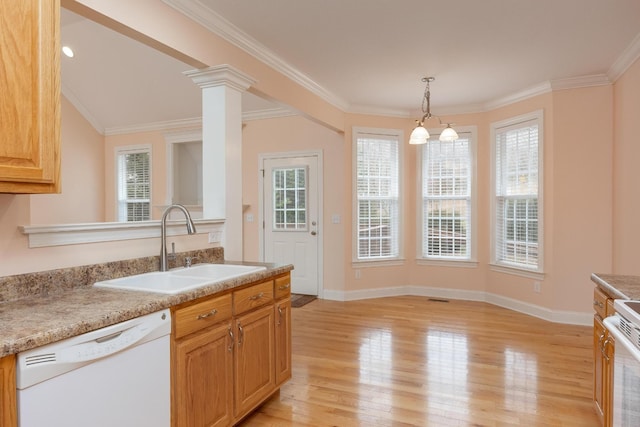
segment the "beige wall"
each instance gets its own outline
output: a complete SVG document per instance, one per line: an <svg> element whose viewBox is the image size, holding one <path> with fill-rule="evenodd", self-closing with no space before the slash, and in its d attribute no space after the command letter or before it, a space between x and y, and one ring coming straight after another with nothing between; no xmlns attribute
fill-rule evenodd
<svg viewBox="0 0 640 427"><path fill-rule="evenodd" d="M640 239L640 134L639 130L640 114L640 59L635 62L614 85L614 137L613 166L613 272L620 274L629 274L640 275L640 265L638 253L638 243Z"/></svg>
<svg viewBox="0 0 640 427"><path fill-rule="evenodd" d="M19 274L158 254L160 250L160 239L143 239L104 243L72 245L29 249L27 237L17 229L22 225L40 225L47 224L99 222L105 220L105 182L111 183L111 196L113 192L113 172L105 179L105 140L78 112L67 100L63 98L61 135L63 156L61 172L62 178L62 193L49 195L20 195L0 194L0 276ZM182 236L172 237L172 241L176 241L176 247L183 251L209 247L206 234L194 236ZM112 138L111 143L117 140L124 143L161 138L154 134ZM165 162L164 154L154 158L154 167L161 174L157 179L164 180L164 164L155 162ZM110 162L107 167L113 168L113 156ZM159 198L165 197L162 188Z"/></svg>
<svg viewBox="0 0 640 427"><path fill-rule="evenodd" d="M343 135L300 116L291 116L266 120L256 120L247 122L243 130L243 204L248 206L244 213L243 223L244 247L244 259L248 261L259 261L259 202L259 155L269 153L316 151L321 150L323 159L323 184L324 190L323 211L319 222L324 241L323 262L323 274L326 287L342 286L344 279L344 266L343 261L346 255L341 241L351 217L344 210L345 191L350 194L350 186L346 180L345 165L343 161L344 142ZM336 214L341 216L340 224L333 224L331 218ZM254 222L245 221L248 214L254 217Z"/></svg>
<svg viewBox="0 0 640 427"><path fill-rule="evenodd" d="M546 233L547 246L551 251L550 282L549 307L580 311L588 309L592 303L590 272L611 272L612 242L612 160L613 150L612 137L613 115L612 102L613 90L610 85L591 88L558 91L553 94L553 123L554 129L553 142L549 147L553 152L551 183L544 186L553 190L551 197L544 197L551 202L552 226L551 233Z"/></svg>
<svg viewBox="0 0 640 427"><path fill-rule="evenodd" d="M459 126L476 125L478 132L478 266L472 269L416 265L416 182L415 147L404 146L403 178L405 191L404 212L405 239L403 249L406 260L403 266L361 268L361 279L356 279L351 260L351 128L355 126L401 129L407 138L414 120L342 113L273 70L204 30L158 0L116 3L103 0L84 0L65 4L88 5L125 23L138 32L159 40L165 50L182 52L195 65L230 64L257 79L259 83L251 90L288 103L312 118L292 117L248 122L244 132L244 201L257 221L257 157L259 153L321 149L324 154L324 261L325 289L346 292L406 285L479 291L550 310L587 313L591 311L592 286L588 277L592 271L639 274L635 243L640 237L638 183L640 179L640 147L634 133L640 106L640 66L637 61L614 85L553 92L484 113L446 118ZM544 110L545 275L541 294L533 293L533 279L494 271L489 268L490 150L489 123L540 109ZM155 254L160 248L156 239L28 250L26 240L16 229L34 216L31 196L0 195L0 276L10 274ZM249 261L258 259L257 222L245 223L245 256ZM184 250L207 246L206 236L187 236L180 245ZM331 214L341 214L342 224L330 224ZM63 152L63 168L69 157ZM343 135L329 129L344 129Z"/></svg>
<svg viewBox="0 0 640 427"><path fill-rule="evenodd" d="M477 267L465 268L417 265L416 260L417 210L417 147L403 146L402 175L404 192L403 219L403 242L404 262L399 266L365 267L352 263L352 166L352 130L353 126L396 129L403 131L405 139L411 130L412 120L352 114L346 114L344 139L332 146L332 155L326 155L325 172L325 197L339 198L337 210L344 213L339 233L330 234L331 227L328 223L334 207L325 206L325 274L340 265L345 274L338 280L325 280L324 288L329 291L356 292L368 290L375 292L399 286L408 286L463 291L479 291L550 310L588 313L591 309L592 287L589 277L593 271L611 271L612 232L611 184L613 147L611 139L613 122L611 85L588 88L558 91L539 96L486 113L449 117L459 126L472 125L477 127ZM543 109L544 115L544 208L545 278L537 279L495 271L490 268L490 123ZM250 122L243 132L245 166L243 195L250 212L258 219L257 153L327 148L322 142L298 136L304 128L313 133L315 124L299 118L288 118ZM248 259L258 259L258 224L245 222L245 254ZM541 281L541 293L534 292L533 281ZM341 260L329 257L338 251L342 254Z"/></svg>
<svg viewBox="0 0 640 427"><path fill-rule="evenodd" d="M61 171L63 190L60 194L31 196L30 225L39 224L77 223L100 222L105 221L104 214L104 139L84 118L66 98L62 97L62 120L61 133L63 158Z"/></svg>

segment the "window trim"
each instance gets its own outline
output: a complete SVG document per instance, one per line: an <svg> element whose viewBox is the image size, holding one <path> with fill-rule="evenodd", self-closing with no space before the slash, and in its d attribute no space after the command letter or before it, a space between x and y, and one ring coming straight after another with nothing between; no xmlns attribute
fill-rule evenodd
<svg viewBox="0 0 640 427"><path fill-rule="evenodd" d="M424 145L418 147L416 158L416 235L416 260L418 265L451 266L463 267L468 268L477 266L477 231L478 227L477 216L477 126L457 126L456 129L459 135L469 134L470 166L470 196L471 212L470 219L471 233L469 237L471 241L469 257L464 259L460 258L428 257L423 256L422 251L424 237L422 231L424 216L422 205L422 185L423 181L422 152ZM431 138L437 138L442 129L428 129Z"/></svg>
<svg viewBox="0 0 640 427"><path fill-rule="evenodd" d="M490 268L494 271L517 275L524 275L528 277L541 278L544 274L544 259L545 255L544 240L544 127L544 111L540 109L532 112L491 123L490 128L491 162L491 186L490 253ZM497 218L496 169L497 165L496 152L496 136L501 129L523 125L528 122L532 122L538 124L538 191L537 195L538 203L538 263L537 268L528 268L524 266L499 261L496 256L497 244L496 234L497 230Z"/></svg>
<svg viewBox="0 0 640 427"><path fill-rule="evenodd" d="M352 127L352 213L352 263L361 265L365 264L372 265L381 265L391 262L404 262L404 230L403 219L405 198L404 195L404 142L404 131L396 129L372 128L368 127ZM357 146L358 138L363 136L380 137L387 138L391 137L397 140L398 148L398 222L397 226L398 234L397 238L398 252L396 256L384 257L373 259L362 259L358 258L358 210L357 177Z"/></svg>
<svg viewBox="0 0 640 427"><path fill-rule="evenodd" d="M118 146L114 148L115 188L114 196L115 198L115 214L116 222L129 223L134 223L140 221L128 221L126 218L122 219L120 213L120 178L119 159L120 155L140 153L148 152L149 158L149 175L150 179L149 186L149 193L150 197L149 202L149 221L153 218L152 210L153 210L153 166L152 145L150 144L140 144L136 145Z"/></svg>

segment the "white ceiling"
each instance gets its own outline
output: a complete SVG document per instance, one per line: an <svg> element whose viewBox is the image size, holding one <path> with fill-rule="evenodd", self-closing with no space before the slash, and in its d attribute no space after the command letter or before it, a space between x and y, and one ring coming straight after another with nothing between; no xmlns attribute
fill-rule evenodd
<svg viewBox="0 0 640 427"><path fill-rule="evenodd" d="M167 127L176 122L190 124L199 122L201 115L201 89L182 73L193 67L89 20L63 9L61 15L61 44L71 46L76 54L72 59L62 55L61 74L63 94L99 132L106 134ZM250 114L279 107L246 92L243 96L243 113Z"/></svg>
<svg viewBox="0 0 640 427"><path fill-rule="evenodd" d="M633 0L234 0L162 0L290 75L303 75L302 83L346 111L381 112L408 117L419 109L424 88L421 78L427 75L437 78L431 85L432 107L435 114L482 110L498 100L541 85L571 79L600 82L615 79L640 53L640 1ZM81 53L72 61L63 61L63 85L106 128L199 116L199 89L180 73L191 67L158 53L123 48L134 42L85 21L68 23L63 20L62 39L74 38L80 52L88 51L86 64ZM198 104L192 106L188 99L198 97ZM113 46L120 46L121 53L114 53ZM145 102L139 105L138 93Z"/></svg>

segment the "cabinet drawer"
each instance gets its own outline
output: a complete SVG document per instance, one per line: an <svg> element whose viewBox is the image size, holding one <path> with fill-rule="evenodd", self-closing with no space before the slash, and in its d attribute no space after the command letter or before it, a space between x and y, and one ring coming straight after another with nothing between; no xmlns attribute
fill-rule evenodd
<svg viewBox="0 0 640 427"><path fill-rule="evenodd" d="M232 299L231 294L213 298L176 310L174 315L175 337L177 339L215 324L221 321L226 320L231 318L231 313Z"/></svg>
<svg viewBox="0 0 640 427"><path fill-rule="evenodd" d="M594 288L594 295L593 304L595 312L602 318L605 318L607 315L607 300L609 299L608 295L598 288Z"/></svg>
<svg viewBox="0 0 640 427"><path fill-rule="evenodd" d="M241 290L235 291L233 294L234 302L233 300L234 313L237 315L272 302L274 297L273 284L273 279Z"/></svg>
<svg viewBox="0 0 640 427"><path fill-rule="evenodd" d="M275 298L278 299L289 296L291 291L291 280L290 275L285 275L287 276L276 278L275 281Z"/></svg>
<svg viewBox="0 0 640 427"><path fill-rule="evenodd" d="M614 300L613 298L609 298L607 301L606 308L606 316L608 317L613 315L614 314L615 314L614 304Z"/></svg>

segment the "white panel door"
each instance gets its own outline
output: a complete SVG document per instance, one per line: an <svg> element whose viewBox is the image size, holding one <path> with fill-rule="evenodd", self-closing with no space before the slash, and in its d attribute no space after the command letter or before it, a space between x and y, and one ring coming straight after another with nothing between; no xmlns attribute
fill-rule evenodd
<svg viewBox="0 0 640 427"><path fill-rule="evenodd" d="M319 284L318 269L318 158L314 156L304 156L300 157L274 158L264 158L264 217L264 261L293 265L294 269L291 273L293 293L312 295L318 295Z"/></svg>

